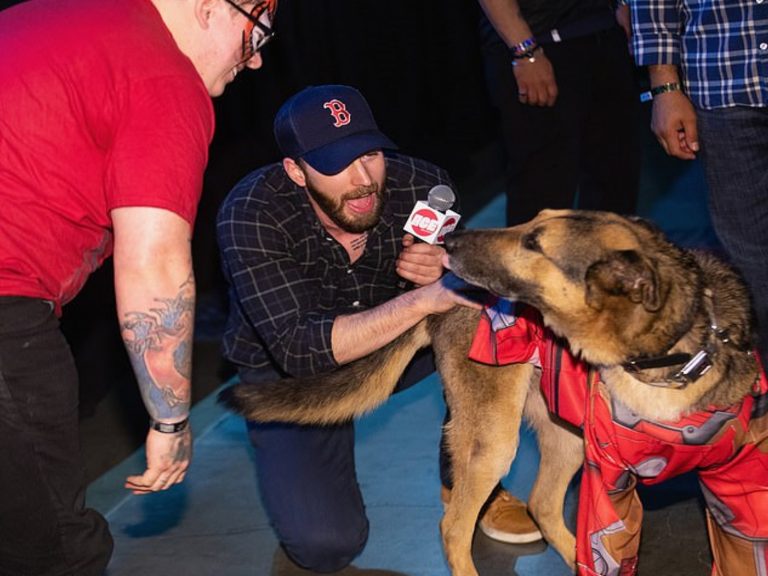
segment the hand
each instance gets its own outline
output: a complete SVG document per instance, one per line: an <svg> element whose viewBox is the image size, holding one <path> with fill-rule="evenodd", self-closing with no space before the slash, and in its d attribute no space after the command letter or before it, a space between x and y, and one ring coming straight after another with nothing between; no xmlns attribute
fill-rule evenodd
<svg viewBox="0 0 768 576"><path fill-rule="evenodd" d="M558 90L553 67L541 48L534 52L535 61L531 62L526 58L519 59L513 69L518 88L518 97L522 104L550 107L554 105L558 94Z"/></svg>
<svg viewBox="0 0 768 576"><path fill-rule="evenodd" d="M477 292L477 288L461 279L450 271L442 277L440 280L416 290L421 298L425 298L428 304L430 314L438 314L446 312L459 305L477 309L482 309L482 303L472 298L472 294Z"/></svg>
<svg viewBox="0 0 768 576"><path fill-rule="evenodd" d="M699 149L696 114L693 106L689 99L680 90L661 94L653 98L651 129L657 139L668 155L682 159L694 160Z"/></svg>
<svg viewBox="0 0 768 576"><path fill-rule="evenodd" d="M417 286L423 286L436 282L444 273L442 262L445 251L442 246L429 244L424 242L417 242L412 234L407 234L402 238L403 249L396 260L396 270L398 275Z"/></svg>
<svg viewBox="0 0 768 576"><path fill-rule="evenodd" d="M129 476L126 480L125 487L135 494L144 494L168 489L173 485L183 481L192 456L192 440L190 426L178 433L164 433L150 429L147 437L146 444L147 470L141 475Z"/></svg>

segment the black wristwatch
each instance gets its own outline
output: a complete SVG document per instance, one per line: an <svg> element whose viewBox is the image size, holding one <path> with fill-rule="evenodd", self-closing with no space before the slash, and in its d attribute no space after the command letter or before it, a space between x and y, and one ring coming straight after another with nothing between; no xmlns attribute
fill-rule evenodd
<svg viewBox="0 0 768 576"><path fill-rule="evenodd" d="M158 432L171 434L180 432L186 429L189 423L189 416L182 421L174 423L166 423L160 422L150 419L149 424L150 428Z"/></svg>

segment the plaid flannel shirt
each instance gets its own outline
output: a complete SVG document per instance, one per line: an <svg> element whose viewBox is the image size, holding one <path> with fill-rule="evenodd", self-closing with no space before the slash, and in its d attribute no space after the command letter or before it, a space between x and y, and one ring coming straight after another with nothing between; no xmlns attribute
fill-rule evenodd
<svg viewBox="0 0 768 576"><path fill-rule="evenodd" d="M331 328L337 315L359 312L387 301L399 293L395 261L402 248L403 228L417 200L426 200L429 189L438 183L453 186L446 171L424 161L397 154L386 153L387 174L385 207L380 221L369 233L364 254L352 265L345 249L324 230L308 201L306 191L287 178L281 164L273 164L251 173L236 185L218 211L217 230L224 271L230 285L230 313L223 344L225 356L236 364L263 372L265 378L277 375L299 376L327 371L337 366L331 350Z"/></svg>
<svg viewBox="0 0 768 576"><path fill-rule="evenodd" d="M640 65L679 64L686 93L696 107L707 109L738 106L762 107L768 105L768 2L759 0L630 0L633 24L633 45L636 62Z"/></svg>

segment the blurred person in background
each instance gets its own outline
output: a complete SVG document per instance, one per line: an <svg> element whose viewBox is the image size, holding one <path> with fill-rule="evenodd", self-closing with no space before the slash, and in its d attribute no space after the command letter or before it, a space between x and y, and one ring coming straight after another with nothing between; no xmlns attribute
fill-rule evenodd
<svg viewBox="0 0 768 576"><path fill-rule="evenodd" d="M0 12L0 462L0 574L34 576L100 576L109 562L113 544L105 518L85 506L85 480L78 440L78 380L72 356L58 325L62 307L78 293L88 277L110 254L114 255L115 289L120 328L151 421L146 441L147 469L126 479L126 487L138 494L166 489L183 480L191 458L191 431L188 425L195 289L190 245L214 123L211 97L220 95L242 69L261 67L260 49L271 37L275 3L232 0L30 0Z"/></svg>

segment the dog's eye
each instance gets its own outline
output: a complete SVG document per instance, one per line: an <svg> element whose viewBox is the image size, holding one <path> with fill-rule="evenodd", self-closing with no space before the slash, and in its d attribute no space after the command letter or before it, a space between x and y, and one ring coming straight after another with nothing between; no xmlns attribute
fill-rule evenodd
<svg viewBox="0 0 768 576"><path fill-rule="evenodd" d="M538 233L534 232L525 235L522 239L522 245L526 250L537 251L541 251L538 239Z"/></svg>

